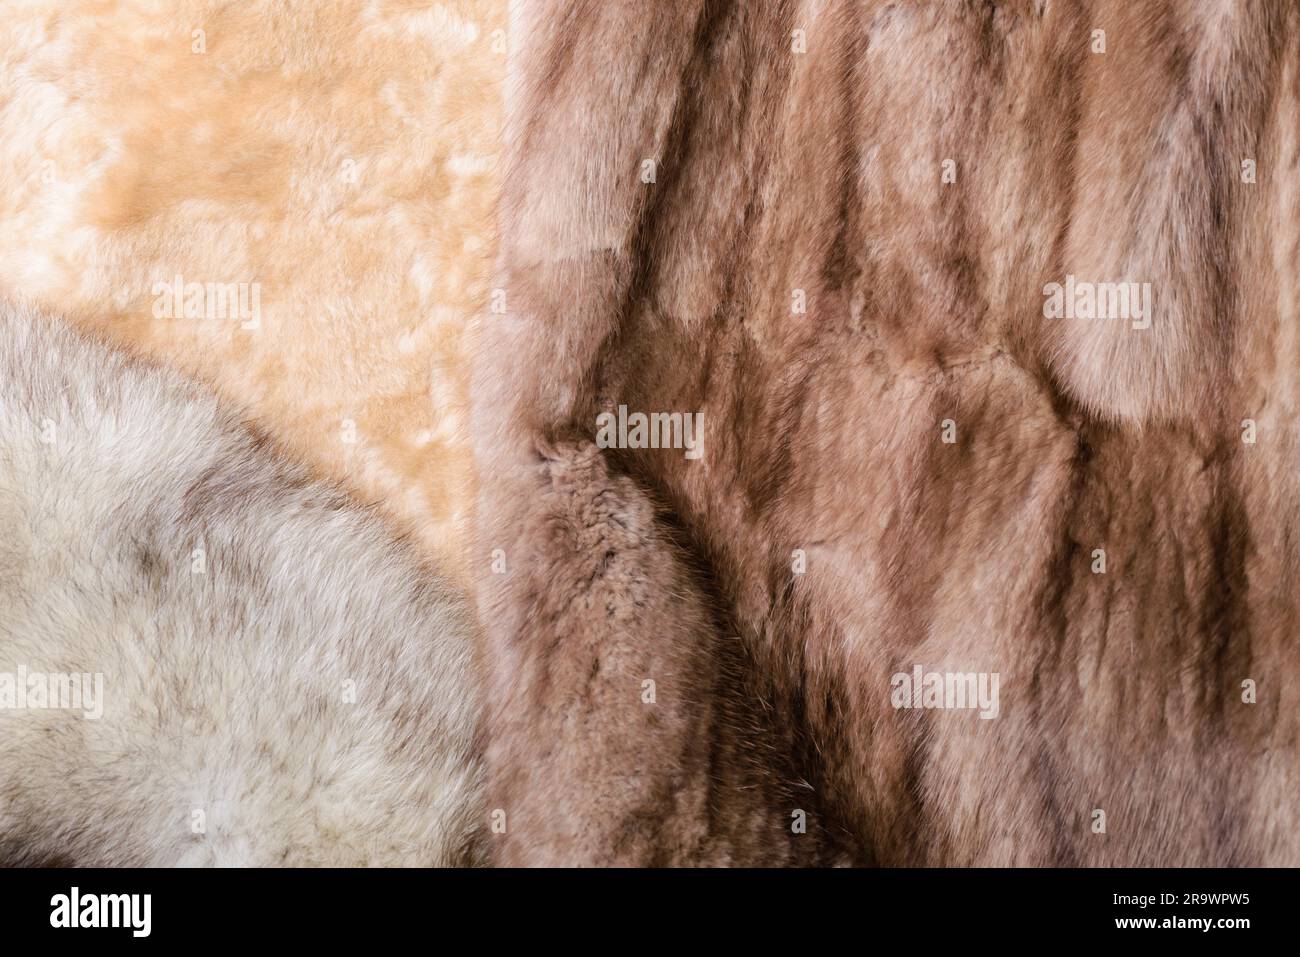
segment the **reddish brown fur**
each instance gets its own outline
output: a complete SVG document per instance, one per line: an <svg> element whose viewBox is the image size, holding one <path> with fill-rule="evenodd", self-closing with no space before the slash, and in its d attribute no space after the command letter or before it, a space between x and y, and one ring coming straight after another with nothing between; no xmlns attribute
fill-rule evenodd
<svg viewBox="0 0 1300 957"><path fill-rule="evenodd" d="M643 3L570 0L532 6L516 15L501 270L510 312L486 320L475 384L475 432L481 471L479 600L494 670L491 807L507 811L497 859L509 863L858 862L888 864L1300 864L1295 572L1300 510L1296 475L1300 356L1295 278L1300 242L1300 16L1289 2L745 2L685 0L651 12ZM1043 286L1068 274L1154 283L1154 326L1042 318ZM704 411L707 451L694 463L673 450L596 452L595 415L622 403L632 409ZM894 710L888 681L912 668L1001 673L1002 716ZM794 809L809 812L808 834L790 833ZM490 549L506 551L507 574L489 571ZM1108 572L1090 572L1092 549L1106 548ZM641 703L642 679L658 681L657 703ZM957 160L957 183L940 183L943 159ZM808 53L791 53L793 29L807 30ZM807 290L807 314L791 314L794 288ZM1107 53L1090 52L1091 30L1106 30ZM658 161L656 183L639 181L643 159ZM1240 441L1245 418L1258 421L1257 444ZM941 420L955 420L958 442L940 442ZM1244 158L1258 162L1258 182L1240 181ZM791 574L792 550L807 552L807 573ZM1258 683L1258 704L1241 702L1244 679ZM1093 809L1107 811L1107 833L1092 832Z"/></svg>

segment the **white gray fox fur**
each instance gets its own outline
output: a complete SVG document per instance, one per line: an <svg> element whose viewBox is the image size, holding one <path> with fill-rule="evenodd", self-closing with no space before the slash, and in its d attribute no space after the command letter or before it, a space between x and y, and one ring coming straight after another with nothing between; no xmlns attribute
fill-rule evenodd
<svg viewBox="0 0 1300 957"><path fill-rule="evenodd" d="M449 865L479 860L480 793L473 622L461 600L369 511L290 464L198 387L77 336L50 318L0 305L0 865ZM58 685L55 674L86 675L86 696L69 709L71 684Z"/></svg>

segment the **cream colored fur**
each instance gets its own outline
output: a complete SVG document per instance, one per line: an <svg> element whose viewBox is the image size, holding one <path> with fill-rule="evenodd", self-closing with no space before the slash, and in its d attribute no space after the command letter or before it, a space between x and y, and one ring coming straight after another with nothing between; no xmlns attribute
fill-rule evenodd
<svg viewBox="0 0 1300 957"><path fill-rule="evenodd" d="M204 380L308 465L385 511L455 577L466 560L460 537L472 497L472 459L463 435L471 319L490 300L501 78L506 64L505 0L120 0L13 0L0 11L0 283L111 342ZM261 324L253 330L223 318L155 318L153 287L178 275L198 283L260 283Z"/></svg>

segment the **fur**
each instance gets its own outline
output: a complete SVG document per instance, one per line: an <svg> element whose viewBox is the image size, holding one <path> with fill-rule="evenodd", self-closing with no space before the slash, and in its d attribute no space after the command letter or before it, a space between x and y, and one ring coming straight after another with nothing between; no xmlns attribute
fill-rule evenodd
<svg viewBox="0 0 1300 957"><path fill-rule="evenodd" d="M473 316L490 295L505 45L504 0L169 0L163 4L91 0L13 0L0 16L0 284L120 347L202 380L310 467L382 509L454 578L463 579L474 464L464 435ZM260 324L217 318L154 317L155 286L180 276L187 282L260 284Z"/></svg>
<svg viewBox="0 0 1300 957"><path fill-rule="evenodd" d="M1295 279L1300 244L1300 13L1293 2L1062 0L915 3L688 0L652 10L631 1L561 0L513 5L499 277L510 311L486 317L472 388L479 466L478 600L492 662L488 803L510 822L492 846L506 863L830 862L993 865L1300 865L1300 658L1296 657L1300 346ZM893 708L890 676L914 668L1000 674L1000 717ZM597 449L595 417L622 404L638 410L704 412L706 453L696 462L671 449ZM1153 326L1044 317L1044 289L1067 276L1153 284ZM655 704L638 697L644 679L660 686Z"/></svg>
<svg viewBox="0 0 1300 957"><path fill-rule="evenodd" d="M0 672L103 674L103 714L97 720L69 710L0 708L0 861L7 864L149 865L455 865L480 860L480 760L474 738L479 711L472 619L462 599L370 510L353 504L335 487L316 481L191 384L75 335L50 317L4 307L0 313Z"/></svg>

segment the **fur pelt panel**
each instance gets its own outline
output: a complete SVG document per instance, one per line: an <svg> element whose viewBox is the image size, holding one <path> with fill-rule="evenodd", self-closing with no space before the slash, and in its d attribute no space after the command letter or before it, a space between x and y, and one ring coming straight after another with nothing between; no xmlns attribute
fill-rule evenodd
<svg viewBox="0 0 1300 957"><path fill-rule="evenodd" d="M472 318L489 299L505 47L504 0L416 0L105 2L101 0L23 0L6 4L0 22L0 284L129 349L204 379L311 466L386 510L459 577L472 491L472 457L463 434ZM155 317L156 286L180 276L185 283L259 285L260 322L255 329L238 317Z"/></svg>
<svg viewBox="0 0 1300 957"><path fill-rule="evenodd" d="M203 389L75 334L53 318L4 307L0 312L0 858L3 865L462 865L482 860L481 750L476 741L479 688L472 613L459 593L377 514L282 458L274 443L246 428ZM54 690L52 675L69 675L82 691Z"/></svg>
<svg viewBox="0 0 1300 957"><path fill-rule="evenodd" d="M484 477L479 500L479 605L493 661L489 805L506 813L494 846L500 861L590 863L841 860L887 864L1300 864L1297 620L1300 190L1300 11L1289 2L739 2L704 0L667 5L563 0L513 5L498 281L510 308L485 320L473 388L475 439ZM622 406L643 412L703 412L703 456L691 460L679 449L595 449L598 414ZM1000 714L895 708L890 680L915 668L1000 675ZM1151 323L1045 316L1047 289L1067 280L1150 283Z"/></svg>

